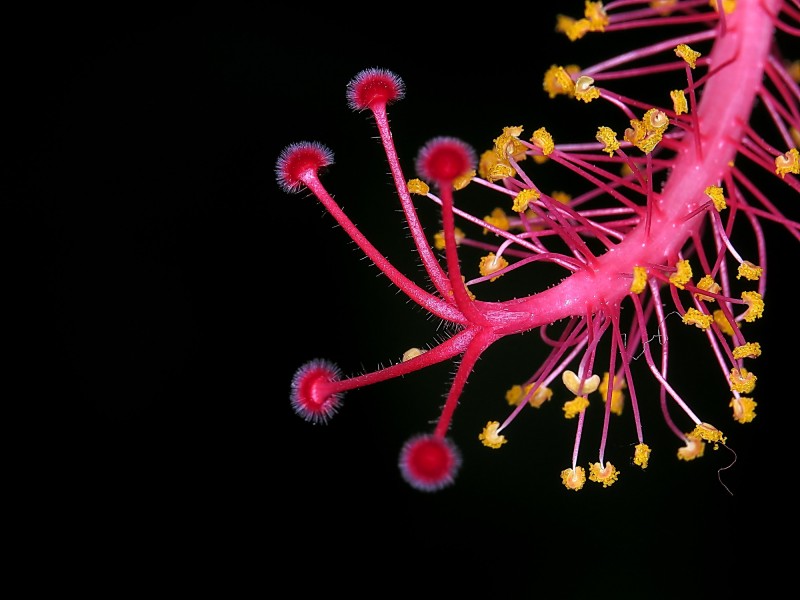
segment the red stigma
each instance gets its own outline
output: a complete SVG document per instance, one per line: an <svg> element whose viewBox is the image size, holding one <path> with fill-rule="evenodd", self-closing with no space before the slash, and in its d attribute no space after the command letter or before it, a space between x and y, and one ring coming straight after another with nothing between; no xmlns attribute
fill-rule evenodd
<svg viewBox="0 0 800 600"><path fill-rule="evenodd" d="M305 185L305 178L310 175L316 177L317 172L322 168L333 164L333 153L329 148L318 142L296 142L288 146L281 152L277 161L275 170L279 186L287 193L296 193Z"/></svg>
<svg viewBox="0 0 800 600"><path fill-rule="evenodd" d="M421 148L416 161L416 169L419 176L426 180L438 183L445 182L449 184L457 178L464 175L475 168L476 160L474 150L464 142L456 138L450 137L436 137Z"/></svg>
<svg viewBox="0 0 800 600"><path fill-rule="evenodd" d="M351 109L359 111L367 109L373 109L377 106L384 106L403 98L405 93L404 84L400 77L388 70L379 68L370 68L361 71L350 81L347 87L347 96L348 104Z"/></svg>
<svg viewBox="0 0 800 600"><path fill-rule="evenodd" d="M408 440L401 450L399 466L403 477L411 486L421 491L437 491L452 484L461 464L461 458L458 450L448 439L430 434L420 434Z"/></svg>
<svg viewBox="0 0 800 600"><path fill-rule="evenodd" d="M339 407L341 398L341 393L333 393L325 388L325 384L338 381L341 376L340 370L334 363L321 359L315 359L305 364L296 372L292 381L290 397L292 406L296 413L307 421L318 423L325 423L335 414Z"/></svg>

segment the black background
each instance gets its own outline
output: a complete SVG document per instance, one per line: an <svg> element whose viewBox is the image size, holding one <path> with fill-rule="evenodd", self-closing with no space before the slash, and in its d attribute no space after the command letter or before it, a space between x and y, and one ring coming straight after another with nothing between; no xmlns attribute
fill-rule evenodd
<svg viewBox="0 0 800 600"><path fill-rule="evenodd" d="M761 331L757 420L748 426L722 425L739 460L718 476L733 458L725 449L684 465L652 402L644 427L654 455L646 473L624 464L620 481L608 490L590 484L578 495L564 489L557 474L570 463L574 424L564 422L557 405L521 416L502 451L488 451L474 439L485 421L505 417L503 393L535 368L539 344L533 335L491 349L480 362L456 414L453 435L465 455L457 485L432 496L411 490L399 477L396 457L405 438L431 429L453 368L449 365L349 394L341 413L327 427L308 425L292 413L287 396L292 373L309 358L328 357L350 374L396 360L407 347L434 342L437 328L378 276L312 197L284 194L275 184L274 165L281 148L294 141L317 140L333 148L337 160L323 180L354 221L409 275L419 274L370 118L346 108L344 86L361 68L387 67L405 79L408 98L389 109L396 142L409 177L418 147L435 135L457 135L482 150L507 125L542 126L566 135L576 127L540 89L543 70L576 50L552 34L555 10L518 24L473 13L468 25L456 25L452 15L359 13L359 20L298 7L300 15L219 3L167 9L57 9L10 18L4 44L6 115L3 238L6 243L7 375L7 496L22 501L11 517L27 534L19 540L18 563L67 589L148 589L157 576L169 576L169 589L228 591L252 585L261 594L286 583L296 592L483 592L564 598L662 598L736 590L744 574L768 591L783 578L775 541L794 531L797 521L788 490L793 480L794 394L790 367L796 326L790 319L788 277L774 276ZM703 340L692 336L674 355L675 376L697 413L728 416L727 395ZM613 425L608 455L618 463L630 457L635 437L629 414ZM797 252L789 236L777 230L776 268ZM422 209L422 218L436 224L436 211ZM597 441L590 437L582 454L591 455Z"/></svg>

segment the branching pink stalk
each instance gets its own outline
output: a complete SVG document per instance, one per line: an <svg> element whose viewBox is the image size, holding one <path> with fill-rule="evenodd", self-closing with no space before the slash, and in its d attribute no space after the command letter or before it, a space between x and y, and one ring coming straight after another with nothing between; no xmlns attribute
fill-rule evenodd
<svg viewBox="0 0 800 600"><path fill-rule="evenodd" d="M779 224L800 240L800 227L764 191L763 181L774 181L784 202L800 192L800 62L790 62L780 54L781 38L796 38L800 32L800 7L795 0L725 0L718 11L717 0L619 0L608 3L586 1L583 18L558 17L557 28L573 41L602 32L646 28L651 43L588 67L554 65L544 74L543 89L550 97L586 103L606 101L619 112L616 120L596 127L592 141L558 144L543 126L524 139L522 126L505 126L481 156L459 138L435 137L420 150L415 163L418 178L407 180L396 152L386 110L406 94L401 78L386 69L372 68L359 72L346 88L350 109L372 113L408 227L431 286L422 287L397 270L352 222L320 181L319 174L333 163L333 152L318 142L298 142L285 147L276 164L277 180L286 192L310 191L372 262L413 302L451 326L452 336L427 349L410 348L399 363L348 379L334 362L317 358L300 367L291 384L291 403L298 414L310 422L325 423L338 411L345 393L454 359L457 369L434 431L416 434L401 449L399 465L404 480L417 489L434 492L455 482L462 455L447 434L470 375L485 349L505 337L537 329L551 353L526 381L506 391L510 412L503 420L490 420L477 437L489 449L506 444L506 433L524 408L539 408L554 397L557 379L568 393L562 407L565 418L577 421L571 463L561 473L562 484L575 491L585 486L587 470L579 464L585 416L596 393L603 415L599 449L588 463L588 479L607 487L617 481L620 471L605 457L613 419L630 403L637 437L632 463L645 470L652 452L645 439L631 363L641 355L659 388L662 414L679 441L678 458L687 461L703 455L705 447L727 444L722 431L701 418L669 378L670 341L666 316L674 311L709 344L730 398L733 420L745 424L755 419L755 376L748 365L762 353L759 343L750 339L747 325L762 316L766 291L767 253L763 222ZM544 263L563 269L561 278L543 291L503 301L481 301L473 289ZM592 186L573 198L562 192L547 193L536 185L537 169L560 168ZM457 192L470 184L500 196L499 205L483 219L456 208ZM441 230L430 236L418 217L414 197L431 200L441 208ZM640 79L658 92L659 102L632 98L606 85ZM732 240L747 233L755 243L755 256L740 256ZM668 74L682 77L682 83L661 89ZM473 249L483 254L474 264L462 260ZM655 39L660 27L670 32L664 40ZM763 113L757 130L753 116L757 109ZM773 128L764 131L764 113ZM607 364L595 364L607 353Z"/></svg>

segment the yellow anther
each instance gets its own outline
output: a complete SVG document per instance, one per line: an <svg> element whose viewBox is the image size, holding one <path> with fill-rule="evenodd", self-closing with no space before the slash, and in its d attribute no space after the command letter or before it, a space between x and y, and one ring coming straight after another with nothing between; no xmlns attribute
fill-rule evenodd
<svg viewBox="0 0 800 600"><path fill-rule="evenodd" d="M559 95L565 95L572 96L574 91L575 85L567 69L569 69L558 65L552 65L545 73L543 84L543 88L548 94L551 99Z"/></svg>
<svg viewBox="0 0 800 600"><path fill-rule="evenodd" d="M690 68L693 69L696 67L696 61L702 54L696 51L695 51L685 44L679 44L675 49L675 54L689 64Z"/></svg>
<svg viewBox="0 0 800 600"><path fill-rule="evenodd" d="M530 202L534 201L540 198L541 194L539 191L532 188L527 188L520 191L514 199L512 208L515 212L520 213L524 212L528 207Z"/></svg>
<svg viewBox="0 0 800 600"><path fill-rule="evenodd" d="M651 0L648 5L662 16L666 16L672 13L672 8L677 4L677 0Z"/></svg>
<svg viewBox="0 0 800 600"><path fill-rule="evenodd" d="M720 212L728 207L727 206L724 196L722 188L719 186L715 186L711 185L713 186L708 186L705 190L705 194L711 199L717 211Z"/></svg>
<svg viewBox="0 0 800 600"><path fill-rule="evenodd" d="M484 216L484 221L495 227L504 231L508 231L510 227L510 223L506 214L502 208L497 207L492 211L491 215ZM484 228L482 233L484 234L488 233L488 229Z"/></svg>
<svg viewBox="0 0 800 600"><path fill-rule="evenodd" d="M479 160L478 172L481 177L485 179L490 179L490 171L500 162L494 150L487 150L482 153Z"/></svg>
<svg viewBox="0 0 800 600"><path fill-rule="evenodd" d="M495 449L499 448L508 441L507 440L504 435L498 433L497 431L500 425L498 421L489 421L477 438L487 447Z"/></svg>
<svg viewBox="0 0 800 600"><path fill-rule="evenodd" d="M689 461L703 456L705 448L705 442L699 437L692 433L688 433L684 439L685 443L684 447L678 449L677 455L680 460Z"/></svg>
<svg viewBox="0 0 800 600"><path fill-rule="evenodd" d="M722 4L724 12L727 14L731 14L735 10L736 6L736 0L723 0ZM709 0L709 5L717 12L719 12L718 8L718 4L717 0Z"/></svg>
<svg viewBox="0 0 800 600"><path fill-rule="evenodd" d="M480 274L485 277L497 272L508 266L508 262L504 257L495 255L495 254L491 252L481 258L479 265ZM489 282L492 282L499 278L502 274L491 278Z"/></svg>
<svg viewBox="0 0 800 600"><path fill-rule="evenodd" d="M651 450L647 444L641 443L636 445L635 450L633 461L636 465L641 467L642 469L646 469L648 465Z"/></svg>
<svg viewBox="0 0 800 600"><path fill-rule="evenodd" d="M535 384L532 383L525 386L515 385L506 392L506 399L509 405L515 406L519 404L526 395L528 395ZM547 386L538 387L528 400L529 404L535 408L539 408L545 401L550 400L553 394L552 390Z"/></svg>
<svg viewBox="0 0 800 600"><path fill-rule="evenodd" d="M756 358L761 355L761 348L759 342L748 342L733 349L733 355L734 359L752 358Z"/></svg>
<svg viewBox="0 0 800 600"><path fill-rule="evenodd" d="M443 231L440 231L434 234L434 245L435 249L440 250L445 250L445 237ZM454 234L456 246L460 245L460 244L465 237L465 234L460 228L456 227L454 229Z"/></svg>
<svg viewBox="0 0 800 600"><path fill-rule="evenodd" d="M746 291L741 294L741 298L748 305L748 309L743 313L743 317L746 322L752 322L762 317L764 309L764 302L762 297L758 292L752 291Z"/></svg>
<svg viewBox="0 0 800 600"><path fill-rule="evenodd" d="M753 398L741 396L739 397L733 397L729 405L733 410L733 419L742 424L752 422L756 416L755 409L758 403L753 400Z"/></svg>
<svg viewBox="0 0 800 600"><path fill-rule="evenodd" d="M800 154L796 148L792 148L784 154L775 158L776 173L783 179L786 173L800 174Z"/></svg>
<svg viewBox="0 0 800 600"><path fill-rule="evenodd" d="M573 418L585 410L589 404L589 400L584 396L577 396L572 400L565 402L562 408L565 414L565 418L569 419Z"/></svg>
<svg viewBox="0 0 800 600"><path fill-rule="evenodd" d="M573 469L571 468L566 469L561 472L561 478L564 486L571 490L578 491L583 488L586 481L586 475L583 467L578 466Z"/></svg>
<svg viewBox="0 0 800 600"><path fill-rule="evenodd" d="M596 374L583 381L581 386L581 380L572 370L564 370L562 373L562 381L569 391L576 395L587 395L597 390L600 384L600 377Z"/></svg>
<svg viewBox="0 0 800 600"><path fill-rule="evenodd" d="M576 81L574 94L575 98L584 102L588 103L600 97L600 92L594 85L594 79L588 76L580 76Z"/></svg>
<svg viewBox="0 0 800 600"><path fill-rule="evenodd" d="M730 322L727 317L721 309L718 309L713 312L714 321L721 331L729 336L734 336L734 330Z"/></svg>
<svg viewBox="0 0 800 600"><path fill-rule="evenodd" d="M601 126L597 129L596 139L604 145L603 151L607 152L610 157L619 149L619 143L617 139L617 133L609 127Z"/></svg>
<svg viewBox="0 0 800 600"><path fill-rule="evenodd" d="M796 83L800 83L800 58L792 61L786 66L786 70L791 79Z"/></svg>
<svg viewBox="0 0 800 600"><path fill-rule="evenodd" d="M426 350L414 347L412 347L404 352L402 356L402 362L406 362L423 354L427 351Z"/></svg>
<svg viewBox="0 0 800 600"><path fill-rule="evenodd" d="M670 276L669 281L676 287L680 289L684 289L685 284L689 282L692 276L692 270L688 260L680 260L676 265L676 272Z"/></svg>
<svg viewBox="0 0 800 600"><path fill-rule="evenodd" d="M669 93L673 103L673 109L677 116L679 115L688 113L688 105L687 100L683 91L681 90L673 90Z"/></svg>
<svg viewBox="0 0 800 600"><path fill-rule="evenodd" d="M506 160L511 156L517 161L519 156L524 159L527 148L519 141L519 137L523 131L523 126L511 126L503 128L503 133L498 137L494 139L495 148L495 152L499 159Z"/></svg>
<svg viewBox="0 0 800 600"><path fill-rule="evenodd" d="M582 38L586 33L592 30L591 22L586 18L576 19L563 15L558 15L557 20L556 31L565 34L571 42Z"/></svg>
<svg viewBox="0 0 800 600"><path fill-rule="evenodd" d="M713 278L709 275L706 275L697 282L697 287L702 290L717 294L721 291L721 286L715 282ZM714 297L705 294L695 293L696 298L702 301L715 301Z"/></svg>
<svg viewBox="0 0 800 600"><path fill-rule="evenodd" d="M419 179L412 179L407 182L407 186L408 190L411 194L423 195L427 195L430 191L430 187L426 183Z"/></svg>
<svg viewBox="0 0 800 600"><path fill-rule="evenodd" d="M456 177L453 181L453 189L457 191L462 189L466 187L473 179L476 175L476 171L472 170L460 176Z"/></svg>
<svg viewBox="0 0 800 600"><path fill-rule="evenodd" d="M624 405L625 396L622 390L626 389L626 384L624 380L615 376L613 381L613 385L611 395L611 406L610 411L621 416ZM603 401L606 402L608 397L608 391L610 376L609 372L605 372L600 384L598 390Z"/></svg>
<svg viewBox="0 0 800 600"><path fill-rule="evenodd" d="M665 112L655 108L650 108L644 115L642 120L646 128L648 133L659 132L665 131L669 124L669 119Z"/></svg>
<svg viewBox="0 0 800 600"><path fill-rule="evenodd" d="M602 1L595 1L585 0L585 7L584 14L590 23L591 31L596 31L603 32L605 28L609 23L609 18L603 5Z"/></svg>
<svg viewBox="0 0 800 600"><path fill-rule="evenodd" d="M755 386L757 379L755 375L744 368L739 369L735 367L731 369L729 377L730 390L740 393L751 393Z"/></svg>
<svg viewBox="0 0 800 600"><path fill-rule="evenodd" d="M555 147L552 135L543 126L535 131L530 140L535 145L542 150L542 155L547 156L552 153Z"/></svg>
<svg viewBox="0 0 800 600"><path fill-rule="evenodd" d="M708 442L713 443L713 447L716 451L720 443L724 445L726 442L726 437L724 437L721 431L708 423L704 422L696 426L692 433L692 435Z"/></svg>
<svg viewBox="0 0 800 600"><path fill-rule="evenodd" d="M709 328L713 321L713 316L702 312L695 308L689 308L683 316L682 319L683 323L689 325L694 325L700 329L705 330Z"/></svg>
<svg viewBox="0 0 800 600"><path fill-rule="evenodd" d="M763 272L763 269L749 261L744 261L739 265L737 279L739 279L743 277L749 280L754 281L759 280Z"/></svg>
<svg viewBox="0 0 800 600"><path fill-rule="evenodd" d="M488 177L485 177L493 182L509 177L515 177L516 171L510 165L498 162L489 170Z"/></svg>
<svg viewBox="0 0 800 600"><path fill-rule="evenodd" d="M562 204L567 205L572 199L571 195L563 191L554 190L550 195L552 199Z"/></svg>
<svg viewBox="0 0 800 600"><path fill-rule="evenodd" d="M639 266L634 266L633 273L633 280L630 289L631 293L640 294L645 290L648 278L646 268Z"/></svg>
<svg viewBox="0 0 800 600"><path fill-rule="evenodd" d="M607 461L604 468L599 462L594 463L590 463L589 468L590 473L588 478L592 481L602 483L604 487L608 487L616 482L619 476L619 472L613 464Z"/></svg>

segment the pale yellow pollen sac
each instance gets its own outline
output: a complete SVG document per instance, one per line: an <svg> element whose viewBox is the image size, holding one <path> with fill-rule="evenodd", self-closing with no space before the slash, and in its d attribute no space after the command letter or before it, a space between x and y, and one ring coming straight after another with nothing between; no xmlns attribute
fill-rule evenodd
<svg viewBox="0 0 800 600"><path fill-rule="evenodd" d="M706 275L698 281L697 286L700 289L717 295L721 290L721 286L714 281L713 277L709 275ZM715 297L700 293L695 293L695 297L699 300L704 301L714 301Z"/></svg>
<svg viewBox="0 0 800 600"><path fill-rule="evenodd" d="M679 44L675 49L675 54L679 57L683 59L693 70L696 66L696 61L701 55L701 53L693 50L691 47L685 44Z"/></svg>
<svg viewBox="0 0 800 600"><path fill-rule="evenodd" d="M677 454L679 460L689 461L703 456L705 448L705 442L699 437L691 433L687 433L685 439L684 439L686 445L678 449Z"/></svg>
<svg viewBox="0 0 800 600"><path fill-rule="evenodd" d="M440 250L445 250L445 236L443 231L440 231L434 234L434 245L435 249ZM466 236L464 232L460 228L456 227L454 229L454 235L456 246L459 246L460 244Z"/></svg>
<svg viewBox="0 0 800 600"><path fill-rule="evenodd" d="M527 188L520 191L514 199L512 210L518 213L524 212L528 207L530 203L540 198L541 194L538 190L531 188Z"/></svg>
<svg viewBox="0 0 800 600"><path fill-rule="evenodd" d="M670 276L669 281L676 287L680 289L685 289L684 285L690 281L693 273L688 260L681 260L676 263L676 272Z"/></svg>
<svg viewBox="0 0 800 600"><path fill-rule="evenodd" d="M457 191L462 189L466 187L473 179L476 175L476 170L472 170L462 175L457 177L453 181L453 189Z"/></svg>
<svg viewBox="0 0 800 600"><path fill-rule="evenodd" d="M552 153L555 147L554 141L552 136L545 127L541 127L534 132L530 140L534 145L541 149L543 155L547 156Z"/></svg>
<svg viewBox="0 0 800 600"><path fill-rule="evenodd" d="M592 481L602 483L604 488L608 487L616 482L619 476L619 472L613 464L607 461L604 467L598 462L594 463L590 463L589 468L590 473L588 478Z"/></svg>
<svg viewBox="0 0 800 600"><path fill-rule="evenodd" d="M756 416L755 409L758 403L753 400L753 398L741 396L738 397L734 396L729 404L729 405L733 410L733 418L738 422L744 424L753 421Z"/></svg>
<svg viewBox="0 0 800 600"><path fill-rule="evenodd" d="M746 291L741 294L742 301L743 299L748 306L748 309L743 313L743 317L746 322L752 322L763 316L764 306L764 302L762 297L758 292L752 291Z"/></svg>
<svg viewBox="0 0 800 600"><path fill-rule="evenodd" d="M594 85L594 79L588 76L580 76L576 81L574 94L575 98L584 102L588 103L600 97L600 92Z"/></svg>
<svg viewBox="0 0 800 600"><path fill-rule="evenodd" d="M561 477L563 485L569 489L574 491L578 491L582 489L586 481L586 475L583 467L578 466L576 467L562 470Z"/></svg>
<svg viewBox="0 0 800 600"><path fill-rule="evenodd" d="M491 252L481 258L479 265L480 274L485 277L503 269L508 266L508 261L501 256L498 256ZM503 274L490 278L490 282L493 282L499 278Z"/></svg>
<svg viewBox="0 0 800 600"><path fill-rule="evenodd" d="M548 94L551 99L559 95L565 95L572 96L574 89L574 83L566 67L556 65L552 65L545 73L543 84L543 88Z"/></svg>
<svg viewBox="0 0 800 600"><path fill-rule="evenodd" d="M420 195L427 195L430 191L430 187L426 183L419 179L412 179L407 182L407 187L409 192L413 194Z"/></svg>
<svg viewBox="0 0 800 600"><path fill-rule="evenodd" d="M645 290L648 279L647 271L644 267L638 266L634 266L633 273L633 280L631 284L630 291L636 294L641 294Z"/></svg>
<svg viewBox="0 0 800 600"><path fill-rule="evenodd" d="M402 356L402 362L406 362L423 354L428 351L416 347L412 347L404 352Z"/></svg>
<svg viewBox="0 0 800 600"><path fill-rule="evenodd" d="M673 109L676 115L687 114L688 112L688 103L685 94L682 90L673 90L669 93L673 103Z"/></svg>
<svg viewBox="0 0 800 600"><path fill-rule="evenodd" d="M735 367L731 369L729 376L730 390L735 392L748 394L754 390L756 384L757 378L753 373L744 368L737 368Z"/></svg>
<svg viewBox="0 0 800 600"><path fill-rule="evenodd" d="M776 174L780 176L783 179L787 173L800 174L800 154L797 148L792 148L784 154L775 158Z"/></svg>
<svg viewBox="0 0 800 600"><path fill-rule="evenodd" d="M544 402L549 401L552 397L554 391L550 388L545 386L541 386L530 396L528 401L530 405L535 408L541 407ZM529 392L530 385L526 390L526 394Z"/></svg>
<svg viewBox="0 0 800 600"><path fill-rule="evenodd" d="M749 261L743 261L739 266L737 275L737 279L741 279L743 277L748 280L755 281L759 280L763 273L763 269L760 267Z"/></svg>
<svg viewBox="0 0 800 600"><path fill-rule="evenodd" d="M722 432L712 425L704 422L697 425L691 434L698 438L714 444L713 447L716 450L719 444L726 444L726 437L723 436Z"/></svg>
<svg viewBox="0 0 800 600"><path fill-rule="evenodd" d="M581 382L581 381L577 374L570 370L564 370L562 373L562 381L569 391L578 396L583 395L587 395L597 390L600 384L601 380L599 376L595 374Z"/></svg>
<svg viewBox="0 0 800 600"><path fill-rule="evenodd" d="M603 151L608 153L611 157L620 147L616 132L610 128L605 126L600 126L597 131L596 138L598 141L604 145Z"/></svg>
<svg viewBox="0 0 800 600"><path fill-rule="evenodd" d="M720 212L728 207L727 206L724 196L722 188L719 186L711 185L713 186L708 186L705 190L705 194L711 199L717 211Z"/></svg>
<svg viewBox="0 0 800 600"><path fill-rule="evenodd" d="M636 444L633 461L635 464L643 469L646 469L648 465L651 452L651 450L648 445L644 443Z"/></svg>
<svg viewBox="0 0 800 600"><path fill-rule="evenodd" d="M503 128L503 133L498 137L494 139L495 151L499 159L506 159L510 156L516 159L516 156L520 155L524 156L527 149L518 139L523 131L523 126L512 126Z"/></svg>
<svg viewBox="0 0 800 600"><path fill-rule="evenodd" d="M503 209L499 207L495 207L490 215L484 216L484 221L489 224L501 230L506 231L510 230L510 222L507 215ZM488 233L488 229L484 228L483 233L484 235Z"/></svg>
<svg viewBox="0 0 800 600"><path fill-rule="evenodd" d="M566 419L571 419L577 416L587 408L589 404L589 400L584 396L576 396L573 400L567 401L564 404L562 408Z"/></svg>
<svg viewBox="0 0 800 600"><path fill-rule="evenodd" d="M713 321L713 316L709 314L706 314L695 308L689 308L683 316L682 319L683 323L689 325L694 325L701 330L705 330L709 328Z"/></svg>
<svg viewBox="0 0 800 600"><path fill-rule="evenodd" d="M518 385L514 385L506 392L505 397L509 405L514 406L519 405L525 396L529 396L528 403L535 408L540 408L544 402L550 400L553 394L552 389L546 386L537 387L531 396L530 392L536 384L535 382L524 386Z"/></svg>
<svg viewBox="0 0 800 600"><path fill-rule="evenodd" d="M498 421L489 421L477 438L486 446L490 448L497 449L507 442L506 437L497 431L500 425Z"/></svg>
<svg viewBox="0 0 800 600"><path fill-rule="evenodd" d="M734 359L752 358L756 358L761 355L761 348L759 342L749 342L733 349L733 355Z"/></svg>
<svg viewBox="0 0 800 600"><path fill-rule="evenodd" d="M647 111L643 117L643 121L645 124L648 133L657 132L662 132L669 126L669 119L665 112L655 108L652 108Z"/></svg>

